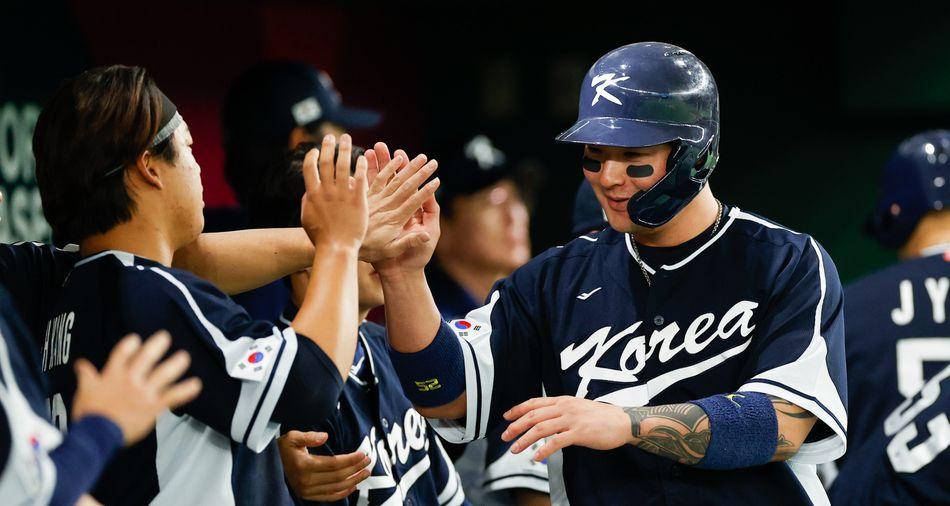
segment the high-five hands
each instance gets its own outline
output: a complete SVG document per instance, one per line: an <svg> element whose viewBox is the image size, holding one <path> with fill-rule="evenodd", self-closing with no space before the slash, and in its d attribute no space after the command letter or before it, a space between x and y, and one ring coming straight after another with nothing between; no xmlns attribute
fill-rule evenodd
<svg viewBox="0 0 950 506"><path fill-rule="evenodd" d="M368 150L365 155L368 162L368 179L370 183L368 194L369 214L369 228L360 252L360 261L373 262L396 257L433 239L429 231L423 228L408 226L410 220L433 196L439 185L438 177L423 186L422 185L438 168L437 160L430 160L422 153L411 160L403 150L397 150L392 157L386 144L378 141L372 150Z"/></svg>
<svg viewBox="0 0 950 506"><path fill-rule="evenodd" d="M412 204L421 203L417 207L405 206L402 211L411 210L406 221L402 222L401 238L405 238L398 248L391 248L387 254L373 262L374 268L382 274L386 271L402 270L410 271L424 268L431 258L440 235L439 220L439 206L434 196L438 180L436 179L412 195ZM384 169L389 166L392 160L388 147L382 143L377 143L371 156L368 152L367 157L373 158L384 167L377 176L377 180L387 177L388 172ZM414 189L428 177L418 174L401 179L400 186L407 191ZM418 165L425 162L426 156L419 154L404 170L411 170L413 164ZM422 173L429 166L433 172L437 166L436 160L431 160L417 171ZM408 158L403 150L396 150L395 159ZM393 179L400 177L400 170ZM406 215L402 213L399 218Z"/></svg>

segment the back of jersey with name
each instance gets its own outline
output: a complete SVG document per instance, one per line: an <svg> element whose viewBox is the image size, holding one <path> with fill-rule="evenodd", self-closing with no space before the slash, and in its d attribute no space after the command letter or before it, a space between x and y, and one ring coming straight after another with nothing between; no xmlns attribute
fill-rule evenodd
<svg viewBox="0 0 950 506"><path fill-rule="evenodd" d="M917 393L924 384L950 362L950 326L947 321L950 262L950 253L939 253L926 257L900 263L855 282L847 287L845 297L846 347L850 406L848 434L851 448L858 449L879 428L885 417L907 398ZM850 451L840 462L845 462L853 456Z"/></svg>

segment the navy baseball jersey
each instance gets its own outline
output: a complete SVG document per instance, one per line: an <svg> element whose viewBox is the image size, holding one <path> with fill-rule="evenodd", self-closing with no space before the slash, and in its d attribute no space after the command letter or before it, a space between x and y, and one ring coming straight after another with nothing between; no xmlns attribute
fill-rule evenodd
<svg viewBox="0 0 950 506"><path fill-rule="evenodd" d="M49 452L61 443L62 437L43 415L48 412L46 405L45 380L41 373L35 347L23 324L15 314L9 294L0 286L0 496L6 504L46 504L52 496L57 476Z"/></svg>
<svg viewBox="0 0 950 506"><path fill-rule="evenodd" d="M947 321L950 262L950 253L937 252L926 257L899 263L855 282L845 288L847 366L849 371L848 396L850 403L849 439L853 450L861 448L866 440L879 429L884 418L908 397L913 396L925 382L950 362L950 325ZM839 463L845 462L852 457L849 452Z"/></svg>
<svg viewBox="0 0 950 506"><path fill-rule="evenodd" d="M357 492L335 504L368 505L423 505L454 506L468 504L458 476L452 463L435 434L405 395L389 357L389 349L384 327L365 321L360 327L358 348L341 396L338 409L324 421L314 425L309 429L329 433L326 445L310 449L314 454L337 455L361 451L371 458L371 475L357 486ZM292 303L280 318L283 325L289 325L297 312Z"/></svg>
<svg viewBox="0 0 950 506"><path fill-rule="evenodd" d="M815 470L816 464L831 461L845 452L847 415L842 290L832 260L814 239L732 207L713 236L712 229L675 248L639 248L653 284L647 287L629 235L608 229L547 251L495 286L485 306L470 313L466 319L447 324L459 336L465 363L467 410L465 420L432 420L432 424L448 441L466 441L482 437L501 422L501 414L516 404L541 395L572 395L624 407L680 403L726 392L751 391L778 396L809 410L819 421L800 450L790 461L725 471L698 470L627 445L609 452L577 447L564 448L561 474L570 504L691 503L720 504L828 502ZM552 489L558 476L551 470Z"/></svg>
<svg viewBox="0 0 950 506"><path fill-rule="evenodd" d="M209 283L189 273L120 251L108 251L80 260L68 275L46 329L41 363L50 376L53 418L65 430L75 390L72 361L82 356L101 368L113 346L127 333L134 332L146 337L163 328L172 335L172 349L187 349L192 359L187 375L200 377L204 387L198 398L178 410L160 415L155 430L140 443L120 452L106 470L92 494L106 504L229 504L246 502L239 489L233 488L232 441L259 453L261 459L271 458L280 428L304 427L326 417L335 406L343 382L336 367L315 343L289 329L280 330L271 323L252 320L245 311ZM280 474L245 476L256 486L285 492L268 502L290 501Z"/></svg>
<svg viewBox="0 0 950 506"><path fill-rule="evenodd" d="M950 426L950 364L925 382L918 393L906 399L879 424L864 444L856 449L841 470L830 492L832 503L838 505L912 504L950 504L950 481L947 474L950 469Z"/></svg>

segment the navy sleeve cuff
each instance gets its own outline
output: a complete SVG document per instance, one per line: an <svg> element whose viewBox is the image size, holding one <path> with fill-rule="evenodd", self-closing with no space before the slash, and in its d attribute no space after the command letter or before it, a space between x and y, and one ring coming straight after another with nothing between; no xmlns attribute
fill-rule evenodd
<svg viewBox="0 0 950 506"><path fill-rule="evenodd" d="M416 405L426 407L433 407L447 404L459 397L466 390L465 364L459 339L447 323L443 321L433 341L424 349L414 353L403 353L390 349L390 357L407 397Z"/></svg>
<svg viewBox="0 0 950 506"><path fill-rule="evenodd" d="M109 419L97 414L85 417L72 425L62 444L49 454L56 468L56 483L50 505L71 505L76 503L82 494L90 490L115 452L123 445L124 437L119 427Z"/></svg>

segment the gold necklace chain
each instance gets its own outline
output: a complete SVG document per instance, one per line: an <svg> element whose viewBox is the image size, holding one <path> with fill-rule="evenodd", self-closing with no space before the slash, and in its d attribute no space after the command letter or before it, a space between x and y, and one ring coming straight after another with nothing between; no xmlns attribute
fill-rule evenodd
<svg viewBox="0 0 950 506"><path fill-rule="evenodd" d="M635 254L635 258L648 287L652 287L652 282L649 274L642 259L634 237L631 233L631 242L632 248ZM718 206L717 215L710 237L711 238L715 235L719 228L723 212L723 204L716 198L717 206Z"/></svg>

